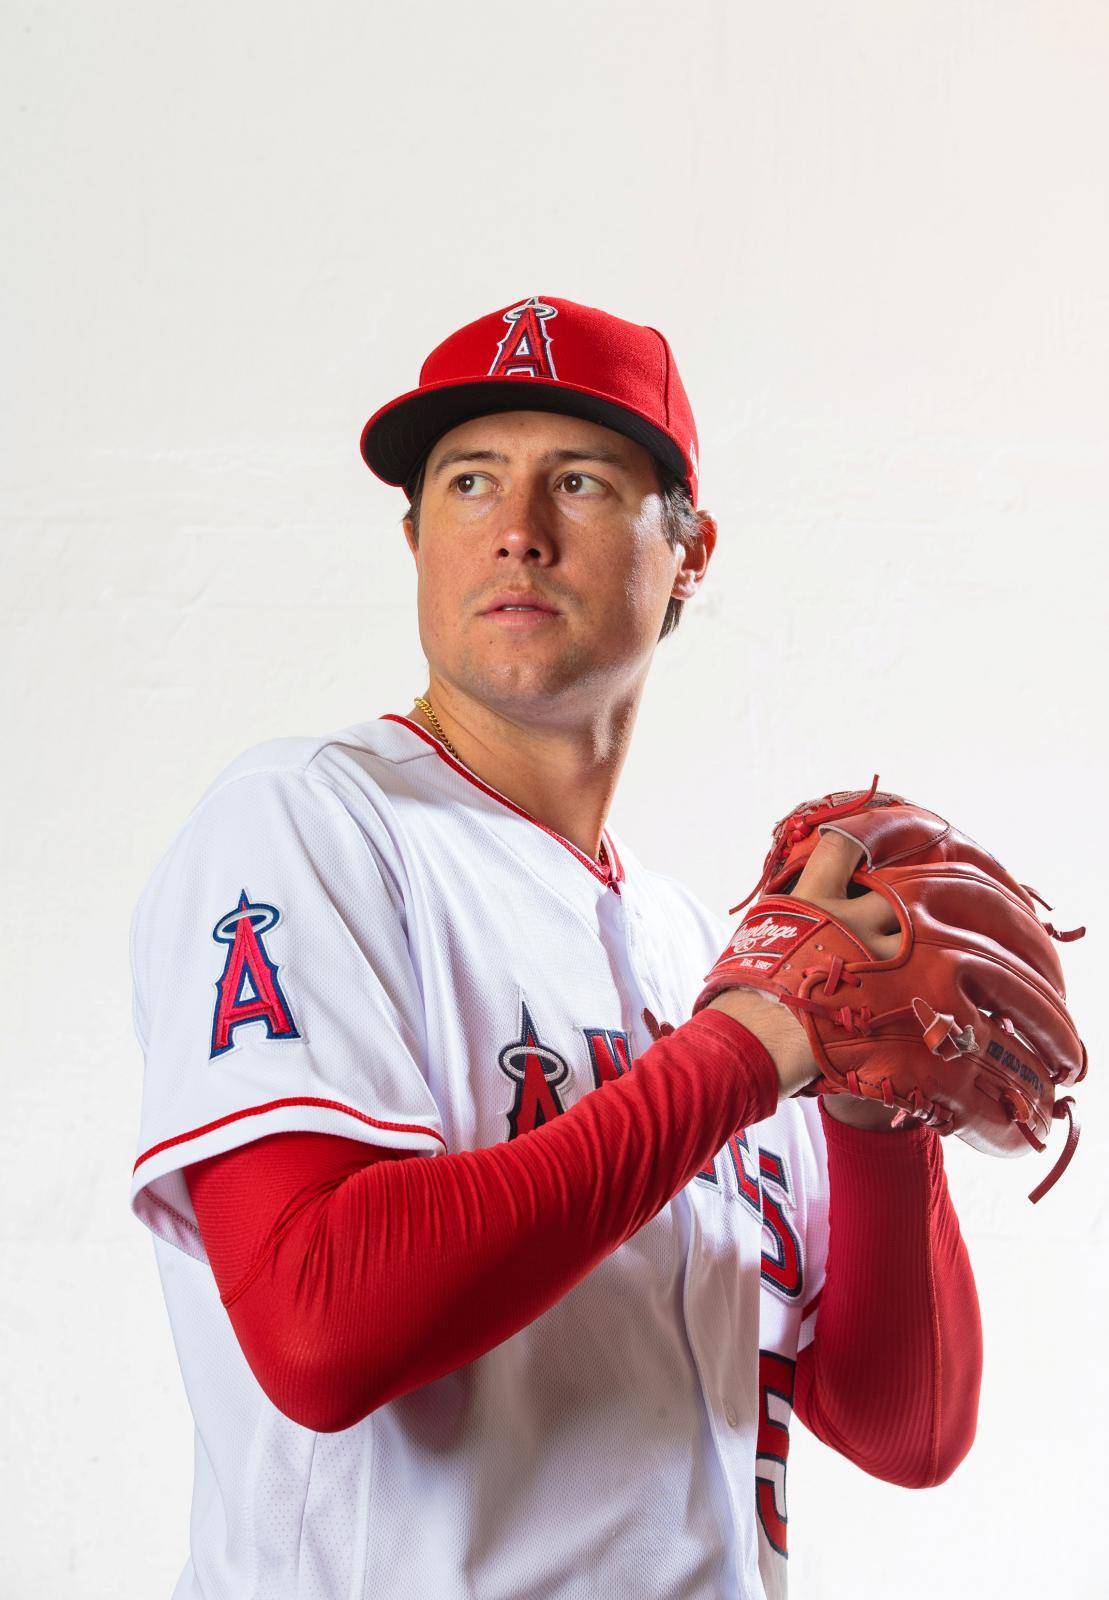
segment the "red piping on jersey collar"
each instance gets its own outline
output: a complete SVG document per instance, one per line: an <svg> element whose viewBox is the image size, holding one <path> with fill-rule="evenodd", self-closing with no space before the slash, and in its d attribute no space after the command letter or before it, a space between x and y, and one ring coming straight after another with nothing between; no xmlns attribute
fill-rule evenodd
<svg viewBox="0 0 1109 1600"><path fill-rule="evenodd" d="M421 726L408 718L395 713L383 713L379 719L398 722L416 734L449 766L477 788L538 828L565 848L593 873L598 880L618 894L620 884L624 879L623 865L606 829L602 828L602 839L610 866L606 869L575 845L477 777L450 754L440 742Z"/></svg>

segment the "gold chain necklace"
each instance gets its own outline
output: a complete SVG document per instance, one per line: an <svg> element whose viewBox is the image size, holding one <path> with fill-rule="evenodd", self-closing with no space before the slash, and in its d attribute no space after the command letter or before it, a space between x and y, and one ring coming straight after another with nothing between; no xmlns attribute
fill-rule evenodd
<svg viewBox="0 0 1109 1600"><path fill-rule="evenodd" d="M436 735L446 748L460 762L461 758L445 733L432 707L429 699L425 696L414 697L414 704L422 708L429 720ZM605 844L602 838L599 853L599 863L609 867L609 862Z"/></svg>
<svg viewBox="0 0 1109 1600"><path fill-rule="evenodd" d="M423 709L432 725L433 731L450 753L460 760L461 759L442 728L428 698L421 696L415 698L414 703Z"/></svg>

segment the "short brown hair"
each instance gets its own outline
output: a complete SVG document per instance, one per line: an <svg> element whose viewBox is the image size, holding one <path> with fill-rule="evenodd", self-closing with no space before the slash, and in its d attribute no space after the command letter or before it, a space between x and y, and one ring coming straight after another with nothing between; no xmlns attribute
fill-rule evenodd
<svg viewBox="0 0 1109 1600"><path fill-rule="evenodd" d="M699 519L686 480L657 458L653 457L660 496L663 503L663 526L666 539L672 548L691 548L699 528ZM414 540L418 544L420 503L427 460L427 455L405 488L409 503L402 520L411 520ZM677 627L685 601L670 597L659 636L659 642Z"/></svg>

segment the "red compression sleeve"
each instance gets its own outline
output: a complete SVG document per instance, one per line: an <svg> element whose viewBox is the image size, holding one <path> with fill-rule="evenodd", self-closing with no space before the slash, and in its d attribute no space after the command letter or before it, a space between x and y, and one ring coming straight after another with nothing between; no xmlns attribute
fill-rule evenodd
<svg viewBox="0 0 1109 1600"><path fill-rule="evenodd" d="M604 1083L555 1120L518 1139L479 1150L425 1158L324 1134L279 1134L187 1167L186 1179L214 1274L247 1362L272 1402L292 1419L319 1432L348 1428L375 1408L474 1360L539 1316L657 1213L716 1154L735 1130L772 1114L780 1087L772 1059L752 1032L721 1011L705 1009L645 1051L622 1077Z"/></svg>
<svg viewBox="0 0 1109 1600"><path fill-rule="evenodd" d="M947 1479L971 1447L975 1433L982 1363L982 1335L974 1277L947 1186L939 1136L922 1125L893 1132L860 1129L835 1120L820 1106L827 1141L830 1206L829 1253L815 1336L798 1358L795 1397L796 1413L816 1435L871 1474L908 1487L930 1487Z"/></svg>

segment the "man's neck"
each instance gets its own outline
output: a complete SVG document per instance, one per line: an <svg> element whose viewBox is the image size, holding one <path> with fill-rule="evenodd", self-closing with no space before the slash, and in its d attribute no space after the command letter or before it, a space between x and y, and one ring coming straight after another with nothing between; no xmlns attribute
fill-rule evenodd
<svg viewBox="0 0 1109 1600"><path fill-rule="evenodd" d="M433 678L427 695L444 734L465 766L486 783L596 861L602 833L629 745L638 704L627 705L603 718L592 717L585 726L555 727L510 719ZM433 734L437 731L421 707L414 706L408 716Z"/></svg>

